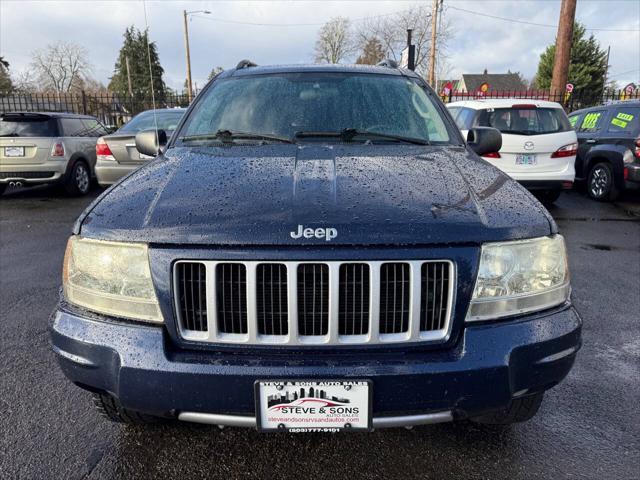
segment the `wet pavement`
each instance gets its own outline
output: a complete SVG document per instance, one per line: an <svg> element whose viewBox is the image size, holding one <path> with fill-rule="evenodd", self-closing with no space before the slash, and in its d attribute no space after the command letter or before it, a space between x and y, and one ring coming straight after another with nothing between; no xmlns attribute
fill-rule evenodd
<svg viewBox="0 0 640 480"><path fill-rule="evenodd" d="M133 427L108 423L93 410L90 395L68 383L58 368L48 340L47 320L58 298L63 252L73 221L98 191L85 198L68 198L49 186L7 193L0 198L0 434L0 478L70 478L74 479L171 478L329 478L333 479L388 478L487 478L496 479L537 478L640 479L640 195L632 195L615 204L594 203L578 193L564 194L551 211L566 238L570 256L574 302L584 321L584 344L573 370L562 384L548 392L538 415L528 422L503 431L466 423L377 431L371 434L327 435L266 435L247 430L175 423L149 427Z"/></svg>

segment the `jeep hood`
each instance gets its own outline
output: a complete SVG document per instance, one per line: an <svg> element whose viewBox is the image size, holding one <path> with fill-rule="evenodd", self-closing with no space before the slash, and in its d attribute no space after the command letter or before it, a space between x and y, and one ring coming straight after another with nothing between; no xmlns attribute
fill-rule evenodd
<svg viewBox="0 0 640 480"><path fill-rule="evenodd" d="M93 238L166 244L232 245L391 245L466 244L543 236L557 231L555 225L547 212L525 189L498 170L461 147L342 145L292 145L172 148L107 191L88 208L76 223L75 232ZM300 224L305 228L333 228L338 236L328 241L326 236L293 238L290 232L297 232Z"/></svg>

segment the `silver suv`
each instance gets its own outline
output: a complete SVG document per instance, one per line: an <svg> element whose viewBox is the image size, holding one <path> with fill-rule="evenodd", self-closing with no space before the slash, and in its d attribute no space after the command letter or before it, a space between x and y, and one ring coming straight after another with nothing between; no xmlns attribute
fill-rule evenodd
<svg viewBox="0 0 640 480"><path fill-rule="evenodd" d="M47 183L61 183L70 195L83 195L89 192L96 162L96 139L101 136L107 134L107 130L96 118L84 115L65 113L12 112L0 114L0 195L9 185L24 186Z"/></svg>

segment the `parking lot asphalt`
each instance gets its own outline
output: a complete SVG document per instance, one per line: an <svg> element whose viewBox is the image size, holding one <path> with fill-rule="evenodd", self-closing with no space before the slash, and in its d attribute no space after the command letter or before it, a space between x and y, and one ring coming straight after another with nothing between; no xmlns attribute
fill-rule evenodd
<svg viewBox="0 0 640 480"><path fill-rule="evenodd" d="M640 479L640 195L630 195L616 204L598 204L577 193L564 194L551 210L568 242L574 302L584 321L584 344L573 370L562 384L548 392L538 417L504 431L463 423L377 431L370 434L330 435L267 435L248 430L175 423L149 427L134 427L108 423L93 410L90 394L71 385L62 375L49 344L47 320L57 301L64 248L74 220L99 191L83 198L68 198L49 186L5 193L0 201L0 478L50 479L195 478L323 478L340 479L383 478L487 478L496 479L535 478Z"/></svg>

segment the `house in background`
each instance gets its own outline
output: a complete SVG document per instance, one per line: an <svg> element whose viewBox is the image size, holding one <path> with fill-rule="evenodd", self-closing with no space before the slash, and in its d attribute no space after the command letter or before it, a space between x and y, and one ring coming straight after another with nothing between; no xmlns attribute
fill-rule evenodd
<svg viewBox="0 0 640 480"><path fill-rule="evenodd" d="M443 80L439 82L438 88L438 92L442 92L445 87L450 84L449 88L454 92L463 93L472 93L480 91L482 85L487 85L487 89L483 93L491 92L518 91L520 92L528 90L528 86L523 82L519 74L510 72L497 74L491 74L485 69L482 74L462 74L460 80Z"/></svg>

